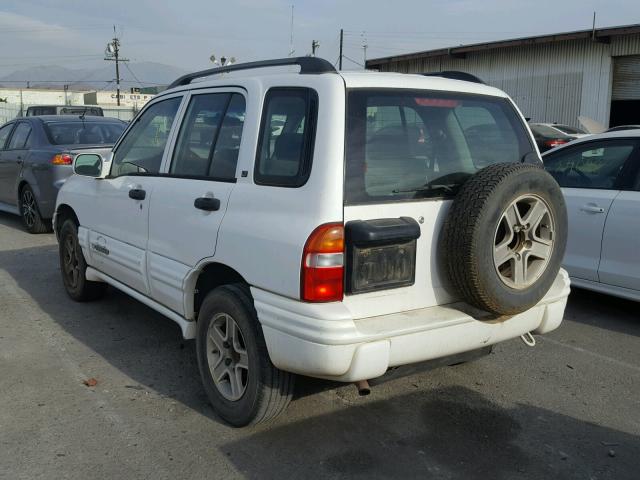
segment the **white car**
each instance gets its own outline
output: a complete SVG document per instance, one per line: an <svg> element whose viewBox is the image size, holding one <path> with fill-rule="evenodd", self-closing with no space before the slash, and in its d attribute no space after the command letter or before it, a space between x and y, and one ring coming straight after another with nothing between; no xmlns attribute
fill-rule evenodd
<svg viewBox="0 0 640 480"><path fill-rule="evenodd" d="M280 413L292 397L295 374L359 383L383 375L389 368L470 351L530 333L543 334L560 326L569 290L569 276L559 268L566 241L566 210L559 186L545 170L523 117L505 93L482 84L435 77L385 73L339 73L326 60L303 57L229 66L187 75L145 105L106 158L91 154L77 156L75 172L59 193L55 221L64 286L73 300L84 301L99 298L108 283L176 321L186 339L195 338L202 383L217 414L236 427L267 420Z"/></svg>
<svg viewBox="0 0 640 480"><path fill-rule="evenodd" d="M640 255L637 242L640 238L640 130L625 130L600 134L581 139L547 153L543 157L545 167L561 186L565 197L569 219L569 234L566 254L563 265L569 272L573 285L625 298L640 301Z"/></svg>

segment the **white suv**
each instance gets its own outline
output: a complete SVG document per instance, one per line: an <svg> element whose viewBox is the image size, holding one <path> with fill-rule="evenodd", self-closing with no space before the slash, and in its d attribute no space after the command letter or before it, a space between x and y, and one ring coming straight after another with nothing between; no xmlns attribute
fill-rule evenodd
<svg viewBox="0 0 640 480"><path fill-rule="evenodd" d="M474 350L529 333L543 334L560 326L569 290L568 276L559 268L566 241L566 214L560 188L541 167L538 150L521 114L505 93L482 83L422 75L338 72L325 60L307 57L237 65L186 75L143 108L107 157L86 153L75 158L74 174L59 192L55 220L64 285L75 301L96 300L110 284L176 321L186 339L195 338L202 381L217 414L237 427L279 415L292 397L295 373L352 383L382 376L389 368Z"/></svg>

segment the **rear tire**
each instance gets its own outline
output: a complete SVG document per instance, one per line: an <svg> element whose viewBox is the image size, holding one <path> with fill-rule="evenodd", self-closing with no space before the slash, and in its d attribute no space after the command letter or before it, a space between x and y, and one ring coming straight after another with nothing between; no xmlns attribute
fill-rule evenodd
<svg viewBox="0 0 640 480"><path fill-rule="evenodd" d="M198 363L204 388L215 411L223 420L235 427L257 424L275 418L287 407L293 395L295 375L280 370L271 363L260 324L247 287L239 284L217 287L204 298L198 317L196 343Z"/></svg>
<svg viewBox="0 0 640 480"><path fill-rule="evenodd" d="M51 222L43 219L41 216L35 195L32 189L29 185L25 185L20 192L20 198L19 207L22 220L28 232L33 234L46 233L51 232Z"/></svg>
<svg viewBox="0 0 640 480"><path fill-rule="evenodd" d="M59 235L59 251L61 271L66 292L74 300L80 302L84 302L96 300L103 296L107 288L107 284L100 282L94 282L86 279L86 273L87 265L81 248L78 242L77 227L73 220L68 219L63 222Z"/></svg>

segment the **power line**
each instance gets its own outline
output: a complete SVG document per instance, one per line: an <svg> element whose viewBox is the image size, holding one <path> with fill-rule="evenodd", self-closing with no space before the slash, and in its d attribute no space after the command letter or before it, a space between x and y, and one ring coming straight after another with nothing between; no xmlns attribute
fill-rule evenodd
<svg viewBox="0 0 640 480"><path fill-rule="evenodd" d="M364 65L361 63L352 59L346 55L343 54L343 57L348 60L355 64L360 66L364 68Z"/></svg>

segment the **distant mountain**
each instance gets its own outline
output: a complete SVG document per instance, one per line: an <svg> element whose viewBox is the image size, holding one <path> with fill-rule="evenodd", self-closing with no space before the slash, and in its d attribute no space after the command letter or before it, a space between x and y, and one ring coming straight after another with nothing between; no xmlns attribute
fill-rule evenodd
<svg viewBox="0 0 640 480"><path fill-rule="evenodd" d="M70 89L84 89L89 90L94 89L115 88L115 66L111 64L95 69L71 69L56 65L42 65L16 71L0 78L0 86L9 87L26 87L26 80L31 88L50 88L54 87L61 88L64 84L68 84ZM126 89L132 87L166 85L187 72L179 68L154 62L141 62L139 63L130 63L126 66L121 65L120 69L121 83L121 88Z"/></svg>

